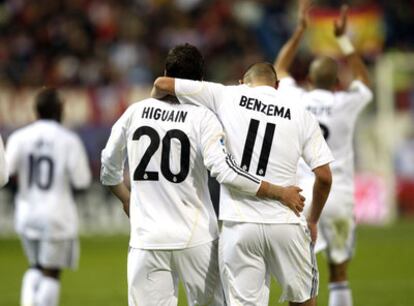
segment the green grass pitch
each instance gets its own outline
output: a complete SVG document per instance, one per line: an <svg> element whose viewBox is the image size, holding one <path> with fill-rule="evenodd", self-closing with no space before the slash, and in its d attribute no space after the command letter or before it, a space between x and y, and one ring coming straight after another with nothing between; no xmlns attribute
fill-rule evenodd
<svg viewBox="0 0 414 306"><path fill-rule="evenodd" d="M358 232L356 256L351 266L350 275L351 285L354 295L354 306L407 306L414 305L414 222L405 221L394 225L381 228L364 226L359 227ZM114 306L127 306L126 289L126 260L128 237L88 237L82 238L82 252L79 271L75 272L68 271L63 274L62 287L61 306L93 306L97 305ZM15 239L0 239L0 306L18 306L18 302L21 277L26 267L26 261L22 254L19 241ZM326 272L325 262L323 256L319 255L319 262L321 282L320 286L319 305L327 305ZM274 282L270 301L271 305L282 305L277 303L279 290ZM184 292L181 291L179 306L186 305Z"/></svg>

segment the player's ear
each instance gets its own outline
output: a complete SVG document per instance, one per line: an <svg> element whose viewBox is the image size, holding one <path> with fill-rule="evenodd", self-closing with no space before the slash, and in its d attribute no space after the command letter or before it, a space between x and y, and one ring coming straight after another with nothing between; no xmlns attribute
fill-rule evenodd
<svg viewBox="0 0 414 306"><path fill-rule="evenodd" d="M244 83L242 79L239 79L239 85L243 85Z"/></svg>

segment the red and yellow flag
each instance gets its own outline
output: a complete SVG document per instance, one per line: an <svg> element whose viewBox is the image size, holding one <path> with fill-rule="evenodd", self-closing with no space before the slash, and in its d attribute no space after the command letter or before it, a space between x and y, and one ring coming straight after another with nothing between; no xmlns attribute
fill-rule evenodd
<svg viewBox="0 0 414 306"><path fill-rule="evenodd" d="M370 56L375 55L381 52L383 48L385 37L383 14L381 8L374 6L367 6L358 8L350 8L348 15L348 28L347 32L357 50L362 54ZM340 56L341 53L335 40L333 32L333 21L339 17L340 10L321 7L314 7L310 14L308 37L309 46L312 52L318 55Z"/></svg>

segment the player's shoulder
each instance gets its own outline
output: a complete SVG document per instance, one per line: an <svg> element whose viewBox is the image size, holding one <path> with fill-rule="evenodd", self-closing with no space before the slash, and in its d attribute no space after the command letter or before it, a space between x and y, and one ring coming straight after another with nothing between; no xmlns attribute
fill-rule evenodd
<svg viewBox="0 0 414 306"><path fill-rule="evenodd" d="M27 138L29 133L30 134L33 133L33 129L36 125L37 122L34 122L19 128L14 131L9 135L8 140L7 142L14 141L18 141L18 140Z"/></svg>
<svg viewBox="0 0 414 306"><path fill-rule="evenodd" d="M340 99L349 99L355 97L355 99L357 99L362 96L363 97L368 100L371 100L373 97L373 93L371 89L365 84L361 81L356 79L351 82L349 86L346 90L339 91L335 93L336 97Z"/></svg>
<svg viewBox="0 0 414 306"><path fill-rule="evenodd" d="M70 144L76 143L80 142L80 138L76 132L66 127L61 124L56 122L56 124L54 128L56 129L57 133L56 133L59 140L66 142Z"/></svg>

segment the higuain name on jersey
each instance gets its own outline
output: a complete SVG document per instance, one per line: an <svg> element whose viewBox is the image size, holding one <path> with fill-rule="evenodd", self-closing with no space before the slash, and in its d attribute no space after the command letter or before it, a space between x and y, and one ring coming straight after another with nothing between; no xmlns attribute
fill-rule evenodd
<svg viewBox="0 0 414 306"><path fill-rule="evenodd" d="M149 119L165 121L170 122L178 122L182 123L185 122L188 113L186 111L178 110L164 110L160 108L152 107L145 107L142 112L142 118L145 119Z"/></svg>

